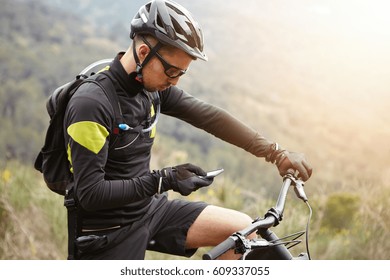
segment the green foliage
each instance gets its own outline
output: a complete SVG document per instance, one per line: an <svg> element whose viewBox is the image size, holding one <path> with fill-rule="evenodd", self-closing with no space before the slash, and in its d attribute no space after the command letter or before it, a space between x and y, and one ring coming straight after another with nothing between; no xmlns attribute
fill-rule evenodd
<svg viewBox="0 0 390 280"><path fill-rule="evenodd" d="M42 144L44 132L48 123L48 117L45 107L46 98L58 86L72 79L82 69L90 63L105 56L113 56L114 45L103 38L91 36L85 23L75 17L47 7L37 2L24 2L4 0L0 12L0 36L2 40L0 46L0 62L2 66L0 72L0 123L2 130L0 137L0 158L15 158L32 162ZM57 63L59 57L61 57L61 63ZM89 52L84 51L92 46Z"/></svg>
<svg viewBox="0 0 390 280"><path fill-rule="evenodd" d="M358 214L359 206L361 202L359 197L356 195L348 193L337 193L329 196L325 205L324 213L323 222L322 226L331 230L336 231L340 231L344 230L349 229L353 226L356 220Z"/></svg>

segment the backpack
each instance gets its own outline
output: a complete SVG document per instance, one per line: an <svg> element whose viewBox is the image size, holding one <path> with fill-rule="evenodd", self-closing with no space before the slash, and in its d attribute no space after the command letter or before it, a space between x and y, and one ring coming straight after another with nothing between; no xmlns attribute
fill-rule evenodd
<svg viewBox="0 0 390 280"><path fill-rule="evenodd" d="M49 97L46 103L46 108L50 118L50 122L46 134L44 144L36 158L34 168L42 173L45 182L48 188L57 194L64 195L66 194L67 187L72 180L73 175L70 171L70 165L68 159L64 137L63 125L65 112L69 101L78 88L84 83L89 82L96 84L103 90L114 109L117 121L120 111L114 87L110 79L104 79L100 82L95 80L96 75L93 72L89 77L85 74L92 68L102 64L106 64L109 60L102 60L91 65L82 71L74 80L63 85L56 89Z"/></svg>
<svg viewBox="0 0 390 280"><path fill-rule="evenodd" d="M54 192L61 195L65 195L68 190L69 183L74 179L70 169L64 136L63 125L65 112L69 101L78 88L84 83L89 82L98 85L104 92L113 108L115 116L115 127L112 136L116 137L122 132L126 132L130 128L125 123L119 107L119 101L112 80L108 71L104 71L99 74L94 74L91 70L97 67L112 61L112 60L105 59L96 62L90 65L86 68L72 81L57 88L49 97L46 104L46 108L50 118L50 122L46 134L44 144L36 158L34 168L42 173L45 182L48 188ZM153 123L147 128L138 127L138 128L131 128L133 131L138 129L140 133L145 133L151 131L158 121L160 112L160 102L158 92L152 92L152 101L157 107L155 118ZM109 78L103 79L95 80L99 75L104 75ZM115 142L115 139L111 138L109 142ZM86 74L91 72L89 76Z"/></svg>

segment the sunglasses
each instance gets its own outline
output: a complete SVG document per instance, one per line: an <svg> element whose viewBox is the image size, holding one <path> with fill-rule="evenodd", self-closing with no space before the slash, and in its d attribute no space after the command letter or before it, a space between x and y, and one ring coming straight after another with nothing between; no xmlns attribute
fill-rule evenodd
<svg viewBox="0 0 390 280"><path fill-rule="evenodd" d="M156 51L158 50L154 51L154 52L156 56L164 67L164 72L169 78L173 79L179 77L183 75L187 72L188 69L184 70L169 63ZM153 49L149 42L142 36L142 39L147 46L152 50ZM157 47L156 45L155 48Z"/></svg>

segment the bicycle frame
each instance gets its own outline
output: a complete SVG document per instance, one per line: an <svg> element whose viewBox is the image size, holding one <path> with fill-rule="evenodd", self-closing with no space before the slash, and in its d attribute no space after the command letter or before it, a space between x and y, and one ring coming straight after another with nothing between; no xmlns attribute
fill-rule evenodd
<svg viewBox="0 0 390 280"><path fill-rule="evenodd" d="M304 183L293 175L293 171L289 173L283 177L283 182L279 196L275 207L269 209L263 218L254 220L252 224L246 228L233 234L224 241L212 249L207 253L203 255L203 260L214 260L229 250L234 249L236 253L242 254L242 259L279 259L283 260L302 259L310 259L309 253L302 253L295 259L285 245L292 244L291 248L302 241L296 240L306 232L300 232L281 239L276 236L269 228L277 226L282 219L288 191L290 186L293 185L297 196L303 200L308 206L311 213L311 209L303 189ZM249 240L245 238L255 231L259 235L264 239L257 239ZM295 237L289 241L284 241L286 238Z"/></svg>

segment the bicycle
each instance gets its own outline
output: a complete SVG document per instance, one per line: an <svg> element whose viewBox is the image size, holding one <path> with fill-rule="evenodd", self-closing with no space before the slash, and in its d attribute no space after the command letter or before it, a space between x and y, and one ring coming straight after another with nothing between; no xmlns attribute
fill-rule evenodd
<svg viewBox="0 0 390 280"><path fill-rule="evenodd" d="M312 210L304 190L304 182L295 176L293 171L291 171L283 177L283 181L276 205L267 211L264 218L258 218L253 221L251 225L240 231L234 233L224 241L213 248L202 256L203 260L214 260L226 252L230 250L234 249L236 254L242 254L241 260L290 260L294 259L303 260L311 260L308 241L309 239L309 226L312 214ZM305 202L309 209L309 216L305 231L301 231L278 239L276 234L269 229L276 226L282 221L288 190L293 184L296 195ZM306 253L302 253L295 257L290 253L289 249L303 242L297 239L306 234ZM248 240L246 237L255 231L261 238Z"/></svg>

